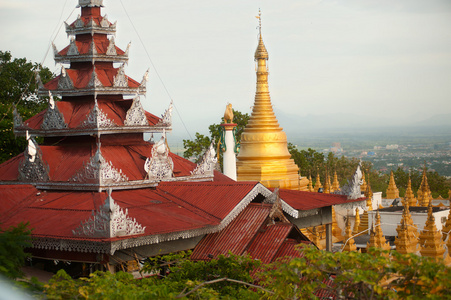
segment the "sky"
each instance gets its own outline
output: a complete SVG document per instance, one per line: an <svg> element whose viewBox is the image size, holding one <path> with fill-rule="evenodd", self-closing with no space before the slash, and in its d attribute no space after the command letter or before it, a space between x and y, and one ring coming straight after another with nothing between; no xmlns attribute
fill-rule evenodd
<svg viewBox="0 0 451 300"><path fill-rule="evenodd" d="M312 119L319 123L326 123L331 115L363 123L397 120L398 124L414 120L422 120L437 115L451 113L451 0L331 0L327 1L311 0L221 0L177 0L155 1L125 0L104 0L104 10L111 22L117 21L116 45L123 49L132 41L126 74L139 81L146 70L150 68L147 96L142 101L146 110L160 116L168 106L171 98L175 104L173 132L173 139L194 137L195 132L207 133L209 124L219 123L228 102L237 110L250 113L255 93L255 65L253 57L257 42L258 9L262 11L262 35L269 54L269 84L272 101L280 124L284 127L294 126L295 120ZM69 43L62 21L73 22L79 13L78 0L0 0L0 51L11 51L14 57L23 57L43 64L59 75L60 66L54 64L52 50L49 46L52 39L59 50Z"/></svg>

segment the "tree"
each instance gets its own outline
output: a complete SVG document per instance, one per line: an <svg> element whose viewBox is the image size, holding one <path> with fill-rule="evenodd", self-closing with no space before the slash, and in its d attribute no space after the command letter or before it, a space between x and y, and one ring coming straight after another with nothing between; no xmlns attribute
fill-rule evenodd
<svg viewBox="0 0 451 300"><path fill-rule="evenodd" d="M46 101L37 97L37 85L35 81L35 72L38 71L42 81L45 83L51 79L53 75L49 69L38 64L27 61L26 58L16 58L12 59L11 53L0 51L0 130L2 134L0 136L0 163L1 163L22 152L26 146L26 142L24 138L15 138L13 131L13 105L17 103L17 110L23 119L27 119L46 108Z"/></svg>
<svg viewBox="0 0 451 300"><path fill-rule="evenodd" d="M185 158L192 159L198 163L203 154L208 148L213 140L215 141L216 145L220 140L221 124L213 124L209 126L210 137L201 134L196 132L194 140L183 140L183 144L185 151L183 155ZM244 114L238 111L233 110L234 116L233 122L237 124L236 137L236 142L240 143L242 133L250 117L247 113ZM222 117L222 123L225 121Z"/></svg>
<svg viewBox="0 0 451 300"><path fill-rule="evenodd" d="M31 246L31 231L28 227L28 223L21 223L17 226L6 229L0 229L0 273L11 279L21 278L23 275L21 268L24 264L25 260L30 254L25 253L24 249Z"/></svg>

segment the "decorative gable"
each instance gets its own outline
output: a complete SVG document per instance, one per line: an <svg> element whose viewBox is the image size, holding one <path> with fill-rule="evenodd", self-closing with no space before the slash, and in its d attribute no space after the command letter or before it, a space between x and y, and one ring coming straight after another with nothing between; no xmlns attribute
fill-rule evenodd
<svg viewBox="0 0 451 300"><path fill-rule="evenodd" d="M173 177L173 169L174 165L172 160L169 156L169 150L166 144L165 134L164 130L160 141L155 144L152 149L152 155L151 159L147 158L144 167L149 179L161 181L161 180L168 179Z"/></svg>
<svg viewBox="0 0 451 300"><path fill-rule="evenodd" d="M215 168L217 161L216 153L213 146L213 142L212 141L209 148L203 156L201 161L191 173L193 175L206 175L213 176Z"/></svg>
<svg viewBox="0 0 451 300"><path fill-rule="evenodd" d="M107 114L105 113L98 107L97 100L96 100L93 108L81 126L81 127L90 128L103 128L114 127L117 125L114 122L109 119Z"/></svg>
<svg viewBox="0 0 451 300"><path fill-rule="evenodd" d="M133 99L133 102L129 110L127 111L126 116L126 120L124 121L124 125L129 126L148 126L149 124L146 117L145 113L140 101L139 96L138 96Z"/></svg>
<svg viewBox="0 0 451 300"><path fill-rule="evenodd" d="M128 215L128 209L123 210L114 200L111 195L111 188L108 191L108 196L103 205L99 207L96 211L92 210L92 216L84 222L82 222L78 228L72 231L74 235L78 236L111 238L125 236L144 234L145 228L134 219L131 219Z"/></svg>
<svg viewBox="0 0 451 300"><path fill-rule="evenodd" d="M67 128L67 126L65 122L64 117L59 110L55 103L52 95L50 91L49 92L49 103L48 108L44 116L44 117L43 121L41 125L41 129L47 130L56 129L62 129Z"/></svg>
<svg viewBox="0 0 451 300"><path fill-rule="evenodd" d="M28 145L24 153L24 159L19 165L19 176L17 180L27 182L44 182L49 180L49 167L45 163L42 158L42 153L36 141L29 136L27 130L26 135Z"/></svg>

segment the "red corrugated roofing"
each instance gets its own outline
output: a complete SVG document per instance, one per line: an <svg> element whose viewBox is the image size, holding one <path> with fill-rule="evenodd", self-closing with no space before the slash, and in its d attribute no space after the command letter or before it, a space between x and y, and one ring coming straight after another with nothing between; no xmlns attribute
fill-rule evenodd
<svg viewBox="0 0 451 300"><path fill-rule="evenodd" d="M342 195L328 194L324 193L310 192L281 189L279 191L280 198L284 200L288 205L297 210L307 210L340 204L364 200L366 198L361 198L354 200L348 200L346 196Z"/></svg>
<svg viewBox="0 0 451 300"><path fill-rule="evenodd" d="M278 223L271 225L264 225L265 228L258 232L255 237L247 251L246 251L251 257L260 259L264 264L269 263L273 261L276 254L292 229L294 225L290 223Z"/></svg>
<svg viewBox="0 0 451 300"><path fill-rule="evenodd" d="M72 82L75 89L83 89L88 88L88 84L92 78L93 68L91 67L85 67L78 69L66 69L66 73L70 78ZM98 79L104 87L112 87L114 83L114 79L118 72L119 68L114 68L111 63L109 67L108 64L101 64L99 63L95 65L96 67L96 73ZM54 78L44 85L45 89L52 90L58 89L58 84L59 80L62 75L59 75ZM133 79L127 76L128 80L128 88L138 88L140 85L140 83Z"/></svg>
<svg viewBox="0 0 451 300"><path fill-rule="evenodd" d="M94 34L94 36L88 35L78 35L76 41L74 41L80 55L85 55L90 53L91 49L92 41L94 44L97 54L106 54L110 42L106 35L102 34ZM57 54L62 56L66 56L69 49L71 45L68 45ZM115 46L117 55L124 55L126 52Z"/></svg>
<svg viewBox="0 0 451 300"><path fill-rule="evenodd" d="M193 251L191 258L195 260L206 260L212 257L216 257L220 255L226 255L229 251L238 255L242 255L266 219L271 208L271 205L265 204L254 204L252 203L247 206L245 210L238 215L228 226L219 232L210 234L204 237L197 245Z"/></svg>

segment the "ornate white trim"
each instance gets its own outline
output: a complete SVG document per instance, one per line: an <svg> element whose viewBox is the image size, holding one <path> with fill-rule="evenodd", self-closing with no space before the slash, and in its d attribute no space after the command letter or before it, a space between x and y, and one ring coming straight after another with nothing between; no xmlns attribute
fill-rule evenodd
<svg viewBox="0 0 451 300"><path fill-rule="evenodd" d="M98 26L94 20L93 18L90 18L86 27L91 28L98 27Z"/></svg>
<svg viewBox="0 0 451 300"><path fill-rule="evenodd" d="M148 69L143 76L142 80L139 87L139 90L144 90L146 89L146 85L148 80L149 73L149 69Z"/></svg>
<svg viewBox="0 0 451 300"><path fill-rule="evenodd" d="M83 128L104 128L115 127L117 126L113 121L109 119L107 114L105 113L98 107L97 100L96 100L93 108L81 126Z"/></svg>
<svg viewBox="0 0 451 300"><path fill-rule="evenodd" d="M128 78L125 74L124 68L124 64L122 64L119 69L118 68L117 74L114 78L114 82L113 86L116 87L128 87Z"/></svg>
<svg viewBox="0 0 451 300"><path fill-rule="evenodd" d="M129 42L125 51L124 56L127 56L128 57L131 44L131 42Z"/></svg>
<svg viewBox="0 0 451 300"><path fill-rule="evenodd" d="M106 55L116 56L117 55L117 51L116 50L114 37L111 37L109 41L109 43L108 47L106 51Z"/></svg>
<svg viewBox="0 0 451 300"><path fill-rule="evenodd" d="M120 170L116 169L110 161L106 161L103 156L100 149L100 143L95 154L86 165L73 176L69 181L78 182L92 182L97 183L97 182L101 185L110 183L127 182L129 178Z"/></svg>
<svg viewBox="0 0 451 300"><path fill-rule="evenodd" d="M23 120L19 113L18 114L17 108L14 104L13 106L13 119L14 129L21 129L25 127Z"/></svg>
<svg viewBox="0 0 451 300"><path fill-rule="evenodd" d="M281 198L281 203L283 211L287 213L289 215L297 219L298 217L299 219L299 211L293 208L289 205L282 199ZM263 202L266 203L274 204L276 202L277 198L277 194L273 193L272 193L266 197Z"/></svg>
<svg viewBox="0 0 451 300"><path fill-rule="evenodd" d="M213 146L214 141L213 140L208 149L203 156L201 161L191 173L193 175L206 175L213 176L215 168L217 161L216 153Z"/></svg>
<svg viewBox="0 0 451 300"><path fill-rule="evenodd" d="M110 26L110 22L109 22L107 14L105 14L100 23L100 26L105 28L109 28Z"/></svg>
<svg viewBox="0 0 451 300"><path fill-rule="evenodd" d="M19 173L18 180L28 182L43 182L49 180L49 168L42 159L42 153L39 146L33 138L29 136L27 130L26 135L28 145L24 153L25 159L19 163Z"/></svg>
<svg viewBox="0 0 451 300"><path fill-rule="evenodd" d="M128 209L123 210L114 200L111 195L111 188L108 191L108 196L103 205L99 207L96 211L92 210L92 216L84 222L82 222L78 228L72 231L74 235L78 236L111 238L118 237L136 235L145 233L145 228L134 219L131 219L128 215Z"/></svg>
<svg viewBox="0 0 451 300"><path fill-rule="evenodd" d="M75 42L75 39L73 37L70 39L70 43L69 48L67 52L68 57L69 56L72 56L79 55L79 52Z"/></svg>
<svg viewBox="0 0 451 300"><path fill-rule="evenodd" d="M79 6L82 7L90 7L103 6L103 0L79 0Z"/></svg>
<svg viewBox="0 0 451 300"><path fill-rule="evenodd" d="M54 58L55 57L59 56L59 51L58 51L56 46L52 41L52 46L54 54Z"/></svg>
<svg viewBox="0 0 451 300"><path fill-rule="evenodd" d="M348 180L347 184L346 184L337 191L332 194L345 195L346 195L348 200L354 200L362 197L361 188L359 187L363 184L362 178L361 165L361 161L360 161L353 176Z"/></svg>
<svg viewBox="0 0 451 300"><path fill-rule="evenodd" d="M172 117L173 105L173 101L171 100L169 107L165 111L161 118L161 119L158 123L158 125L167 125L171 126L172 124Z"/></svg>
<svg viewBox="0 0 451 300"><path fill-rule="evenodd" d="M58 129L63 129L67 128L67 124L65 122L64 117L60 111L55 103L52 95L50 91L49 92L49 104L46 112L43 118L43 121L41 125L41 129L45 130Z"/></svg>
<svg viewBox="0 0 451 300"><path fill-rule="evenodd" d="M139 96L136 96L133 100L133 102L130 108L127 112L126 114L126 118L124 121L124 125L129 126L149 126L149 124L143 108L141 104Z"/></svg>
<svg viewBox="0 0 451 300"><path fill-rule="evenodd" d="M90 81L88 82L87 87L91 87L89 88L95 87L93 88L103 87L103 85L99 79L97 74L95 66L94 65Z"/></svg>
<svg viewBox="0 0 451 300"><path fill-rule="evenodd" d="M74 24L75 26L75 28L81 28L85 26L84 22L81 20L81 16L79 14L77 18L77 19Z"/></svg>
<svg viewBox="0 0 451 300"><path fill-rule="evenodd" d="M341 204L333 205L340 208L350 210L355 210L356 208L360 208L363 210L367 210L366 199L362 199L361 201L357 201L349 202Z"/></svg>
<svg viewBox="0 0 451 300"><path fill-rule="evenodd" d="M169 150L166 144L166 138L164 130L160 141L155 144L152 148L151 152L152 156L151 159L147 158L144 167L148 177L151 180L156 180L160 181L166 179L173 178L173 169L174 165L172 160L169 156Z"/></svg>
<svg viewBox="0 0 451 300"><path fill-rule="evenodd" d="M73 89L74 87L73 83L71 79L68 75L64 66L62 66L61 70L61 74L58 81L58 89Z"/></svg>

